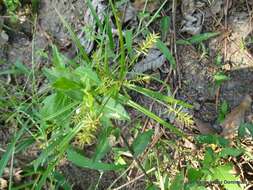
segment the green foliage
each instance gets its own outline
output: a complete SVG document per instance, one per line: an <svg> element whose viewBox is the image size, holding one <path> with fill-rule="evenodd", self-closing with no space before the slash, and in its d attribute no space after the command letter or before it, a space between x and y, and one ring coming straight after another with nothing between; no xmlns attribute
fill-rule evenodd
<svg viewBox="0 0 253 190"><path fill-rule="evenodd" d="M71 149L69 149L67 150L68 160L72 162L76 165L80 167L88 168L98 170L104 171L113 170L117 170L122 169L126 166L122 165L109 164L93 161L85 157L75 151Z"/></svg>
<svg viewBox="0 0 253 190"><path fill-rule="evenodd" d="M245 137L248 133L252 136L250 137L253 137L253 124L249 123L244 123L242 124L241 124L238 130L238 134L240 138L241 138Z"/></svg>
<svg viewBox="0 0 253 190"><path fill-rule="evenodd" d="M96 44L96 48L90 55L86 53L78 38L70 26L58 12L59 16L69 33L79 52L77 56L71 60L62 55L56 46L52 45L52 65L42 70L47 79L45 90L31 96L31 103L20 104L19 100L6 101L2 96L7 92L1 92L0 105L8 106L13 103L15 112L7 119L17 121L22 124L10 143L0 161L0 174L2 174L13 154L26 150L29 146L34 145L40 149L40 155L31 163L31 167L24 169L25 175L31 177L32 182L15 188L43 189L46 183L49 189L71 189L71 186L57 169L60 162L65 159L80 167L97 170L101 173L109 171L121 172L131 165L144 173L147 180L147 189L200 189L205 189L206 184L200 184L199 181L228 180L239 180L238 176L231 174L232 166L227 159L231 157L236 157L244 154L244 150L230 147L228 140L216 135L200 135L195 138L195 144L204 147L202 158L196 156L186 161L185 171L178 171L175 159L171 157L171 148L178 154L186 154L192 156L192 152L184 152L177 143L186 137L185 133L138 103L129 95L133 92L142 95L163 106L167 109L167 113L173 113L182 124L190 125L193 121L192 116L182 111L185 108L192 109L191 105L160 92L143 87L144 79L153 80L152 77L142 75L130 80L127 76L135 63L143 56L145 56L154 45L160 50L175 70L177 66L176 61L164 41L169 31L170 23L170 18L166 16L161 18L161 41L159 35L140 27L136 30L128 30L123 33L118 13L113 1L109 0L111 13L106 16L104 21L100 20L90 0L87 3L98 28L96 35L92 36ZM126 127L136 126L136 120L130 117L132 109L137 113L138 127L129 130L135 138L125 147L117 146L123 136L127 140L117 123L125 122ZM10 74L14 76L21 75L28 77L34 72L20 62L15 62L10 70L2 71L0 75ZM166 128L163 132L164 136L159 137L154 132L158 126L147 127L143 130L143 122L139 122L139 118L144 115ZM178 44L197 44L217 35L219 33L206 33L194 36L184 41L177 41ZM223 122L228 110L228 104L224 102L220 105L218 122ZM230 78L219 72L213 77L217 86ZM247 131L253 134L252 125L246 124L240 126L241 136L245 136ZM150 25L167 1L164 1L158 11L151 17L143 14L142 19L151 18L145 25ZM110 20L113 15L118 31L118 38L114 38ZM143 32L145 38L141 44L135 45L134 38ZM237 185L221 184L225 189L241 189ZM83 150L90 145L94 151L88 157ZM171 131L169 135L175 139L166 140L167 130ZM172 172L168 172L168 166L176 166ZM150 150L149 146L153 137L155 142ZM30 121L25 126L20 118ZM34 6L38 6L38 0L33 0ZM155 80L164 85L163 81ZM15 3L19 1L4 1ZM219 151L215 150L214 146L218 147ZM16 10L18 6L9 10ZM197 167L191 163L197 163ZM31 126L34 130L29 130Z"/></svg>
<svg viewBox="0 0 253 190"><path fill-rule="evenodd" d="M161 22L160 26L161 24L161 32L162 40L165 41L168 33L169 32L170 24L171 24L170 21L170 17L168 16L164 16L163 18L162 16Z"/></svg>
<svg viewBox="0 0 253 190"><path fill-rule="evenodd" d="M223 73L224 72L217 72L214 76L214 81L217 87L218 86L219 86L224 82L230 79L230 78Z"/></svg>
<svg viewBox="0 0 253 190"><path fill-rule="evenodd" d="M138 135L131 146L132 149L134 153L134 156L137 156L141 154L146 148L151 140L153 133L153 132L154 131L150 130L148 131L147 131L143 133Z"/></svg>
<svg viewBox="0 0 253 190"><path fill-rule="evenodd" d="M210 32L212 33L206 33L195 35L192 37L188 39L184 40L178 40L176 43L180 45L184 45L197 44L207 40L220 34L221 33L214 32Z"/></svg>
<svg viewBox="0 0 253 190"><path fill-rule="evenodd" d="M21 4L19 0L4 0L4 3L6 7L9 12L13 12L17 10L17 9Z"/></svg>
<svg viewBox="0 0 253 190"><path fill-rule="evenodd" d="M219 108L218 116L217 121L218 123L222 123L223 122L225 118L228 113L228 108L229 110L227 101L223 101Z"/></svg>
<svg viewBox="0 0 253 190"><path fill-rule="evenodd" d="M176 62L174 58L171 53L167 47L162 41L158 40L156 44L157 48L162 52L167 59L174 69L176 68Z"/></svg>
<svg viewBox="0 0 253 190"><path fill-rule="evenodd" d="M58 13L60 18L80 52L75 59L70 60L61 54L58 50L56 46L52 46L52 64L51 68L44 68L43 72L48 81L48 89L41 102L39 110L36 114L38 129L35 133L35 135L40 147L42 147L41 152L37 159L32 162L35 172L38 173L37 184L32 186L35 189L41 189L48 180L55 186L68 187L62 181L62 177L58 175L53 175L57 166L66 154L68 160L74 164L81 167L102 171L114 170L113 171L124 169L126 165L119 150L114 149L114 153L120 156L112 163L107 163L102 160L109 154L114 147L113 141L118 138L121 133L120 128L115 127L115 121L118 120L128 122L132 121L126 109L127 105L155 120L179 136L184 136L181 131L145 108L133 101L127 92L132 91L136 91L156 101L167 105L171 107L178 104L184 107L191 107L190 105L172 98L134 84L126 78L128 70L135 64L139 56L148 52L158 40L158 35L152 34L148 34L146 38L140 46L134 48L132 39L133 31L128 31L124 40L120 22L114 6L110 1L113 14L115 18L119 35L120 50L116 49L108 17L103 23L99 20L94 9L92 7L90 1L87 2L100 30L96 37L97 49L91 56L86 53L79 40L69 25L62 16ZM148 146L151 141L153 133L152 129L139 134L133 142L130 148L133 152L133 157L138 157ZM86 146L96 144L94 154L90 157L84 156L80 149ZM173 58L164 44L159 45L166 57L173 61ZM28 74L29 70L24 67L20 64L17 64L17 68L24 74ZM109 59L117 60L120 64L115 67L109 67ZM35 141L28 141L27 147ZM127 49L129 56L124 56Z"/></svg>

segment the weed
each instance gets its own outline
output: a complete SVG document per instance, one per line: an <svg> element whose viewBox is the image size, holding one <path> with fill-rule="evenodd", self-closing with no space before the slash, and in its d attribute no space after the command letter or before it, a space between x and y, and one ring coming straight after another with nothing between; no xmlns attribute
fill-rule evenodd
<svg viewBox="0 0 253 190"><path fill-rule="evenodd" d="M147 18L143 16L137 31L129 30L123 35L121 23L114 3L110 0L111 11L117 26L118 38L113 38L109 19L109 15L102 23L88 0L88 4L98 28L98 33L92 37L96 43L96 49L90 54L86 53L78 38L64 18L58 13L61 20L68 31L79 52L76 58L69 60L52 44L52 66L43 68L43 73L47 79L45 90L38 92L38 86L36 81L37 71L33 62L32 70L17 62L12 69L1 73L1 75L11 74L15 76L21 74L28 76L26 84L31 81L32 86L30 90L17 86L14 90L18 95L12 96L1 82L0 101L1 109L13 111L4 115L4 121L16 122L17 127L13 137L0 161L0 176L14 155L26 150L33 145L39 148L39 155L31 164L24 168L23 174L32 180L28 183L17 186L12 185L10 176L9 189L34 189L39 190L45 187L49 189L72 189L65 178L58 170L58 166L65 159L80 167L100 171L100 176L96 184L90 184L90 188L97 188L104 173L108 171L115 171L122 175L129 169L136 168L142 172L145 177L147 189L203 189L208 184L201 184L201 181L230 180L239 180L238 176L231 174L232 167L231 163L227 161L228 157L235 157L243 154L243 150L229 147L228 142L219 136L201 135L192 140L182 131L153 113L148 109L137 103L129 94L134 92L149 98L165 107L168 113L173 113L184 125L193 125L193 119L191 115L184 112L184 108L192 109L191 105L164 94L147 88L142 85L155 79L150 76L143 74L137 74L134 78L128 79L129 72L140 57L146 55L154 45L159 49L170 63L173 70L177 67L175 59L169 49L156 33L147 31L141 24ZM168 129L176 139L169 140L162 137L156 137L159 130L154 127L143 128L142 123L132 118L129 111L134 109L138 114L138 119L144 115ZM201 43L205 40L217 35L217 33L205 33L182 41L178 40L177 43L183 45ZM119 125L119 121L125 122L125 126L136 126L132 132L135 138L130 143ZM161 24L162 28L162 38L165 39L169 25L169 17L164 17ZM147 33L142 43L138 45L133 44L133 38L139 35L144 29ZM229 79L222 73L218 73L213 77L218 87L224 81ZM222 103L218 121L223 120L227 112L227 103ZM153 22L167 1L166 0L146 24L148 26ZM83 149L93 144L94 152L88 156L83 154ZM247 124L241 126L241 134L243 137L248 129L252 134L251 125ZM193 146L189 149L179 143L188 139L187 143ZM227 188L237 188L236 184L220 184ZM198 157L196 152L195 143L202 147ZM30 95L29 99L20 104L23 99L16 98ZM121 138L124 142L125 148L117 145ZM109 154L112 158L109 163L106 158ZM167 87L163 81L156 80ZM109 189L113 187L116 182L113 182ZM175 152L174 158L171 152ZM168 135L163 131L164 136Z"/></svg>

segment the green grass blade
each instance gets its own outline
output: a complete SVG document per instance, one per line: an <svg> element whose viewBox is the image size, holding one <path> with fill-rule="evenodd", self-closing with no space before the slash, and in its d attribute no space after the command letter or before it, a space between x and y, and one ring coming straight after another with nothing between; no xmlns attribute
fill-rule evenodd
<svg viewBox="0 0 253 190"><path fill-rule="evenodd" d="M103 26L100 20L99 19L99 18L90 0L86 0L87 4L87 5L89 8L94 19L95 19L96 23L98 26L101 32L102 30L103 32Z"/></svg>
<svg viewBox="0 0 253 190"><path fill-rule="evenodd" d="M138 104L130 100L127 103L127 105L141 112L146 115L152 119L153 119L162 125L167 128L172 132L178 135L179 136L183 137L185 136L183 132L179 129L172 125L168 123L159 117L155 114L151 112L145 108Z"/></svg>
<svg viewBox="0 0 253 190"><path fill-rule="evenodd" d="M67 23L63 16L59 13L59 12L55 7L55 10L64 26L65 26L70 34L71 37L75 44L79 50L84 60L89 64L91 64L91 60L90 60L88 55L85 50L80 41L73 30L72 30L71 26Z"/></svg>
<svg viewBox="0 0 253 190"><path fill-rule="evenodd" d="M116 23L116 24L118 31L120 47L120 69L119 78L123 80L124 77L127 71L126 69L125 54L124 39L123 37L122 26L120 22L120 20L117 14L116 10L112 1L113 0L109 0L109 2L111 6L112 10Z"/></svg>
<svg viewBox="0 0 253 190"><path fill-rule="evenodd" d="M187 45L200 43L207 40L220 34L219 32L209 32L207 33L199 34L185 40L177 40L177 42L176 43L180 45Z"/></svg>
<svg viewBox="0 0 253 190"><path fill-rule="evenodd" d="M114 50L115 47L114 42L112 31L112 27L109 21L109 16L106 16L105 20L106 22L106 32L108 36L109 40L109 43L111 50Z"/></svg>
<svg viewBox="0 0 253 190"><path fill-rule="evenodd" d="M155 100L159 100L164 102L167 103L180 105L186 108L193 108L193 106L180 100L177 100L172 97L168 96L166 96L158 92L153 91L149 89L140 87L135 85L127 85L127 89L128 88L135 91L140 93Z"/></svg>
<svg viewBox="0 0 253 190"><path fill-rule="evenodd" d="M127 50L129 55L133 54L132 53L133 48L132 47L133 39L133 35L132 30L127 30L126 32L126 36L125 37Z"/></svg>
<svg viewBox="0 0 253 190"><path fill-rule="evenodd" d="M80 167L92 169L104 171L117 170L125 168L125 165L121 165L109 164L98 162L94 162L86 157L83 156L72 149L68 149L67 152L67 156L68 160L75 164L76 165Z"/></svg>
<svg viewBox="0 0 253 190"><path fill-rule="evenodd" d="M172 66L173 69L177 68L176 67L176 62L173 56L170 51L167 47L162 41L158 40L156 44L157 47L163 54Z"/></svg>
<svg viewBox="0 0 253 190"><path fill-rule="evenodd" d="M11 142L7 147L6 151L0 161L0 176L2 176L4 170L13 152L14 151L16 142L17 142L27 129L27 124L25 123L23 127L16 133L18 134L15 134Z"/></svg>
<svg viewBox="0 0 253 190"><path fill-rule="evenodd" d="M161 32L162 40L165 41L170 27L170 17L168 16L164 16L161 21Z"/></svg>

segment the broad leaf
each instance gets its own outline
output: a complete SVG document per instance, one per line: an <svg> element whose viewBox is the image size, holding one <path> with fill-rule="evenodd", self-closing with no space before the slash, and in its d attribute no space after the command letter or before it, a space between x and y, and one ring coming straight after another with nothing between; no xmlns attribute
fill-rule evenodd
<svg viewBox="0 0 253 190"><path fill-rule="evenodd" d="M183 190L184 184L184 177L183 172L179 172L181 173L178 173L172 182L171 186L170 186L169 190Z"/></svg>
<svg viewBox="0 0 253 190"><path fill-rule="evenodd" d="M107 101L108 98L106 97L103 102L104 104L105 102L104 112L105 116L112 119L125 120L130 120L130 118L124 107L119 103L112 98L111 98Z"/></svg>
<svg viewBox="0 0 253 190"><path fill-rule="evenodd" d="M236 176L232 174L233 166L230 164L225 164L227 165L222 165L217 167L213 169L212 174L212 180L216 180L221 181L224 187L228 190L240 190L243 188L234 182L239 182L241 181L239 176Z"/></svg>
<svg viewBox="0 0 253 190"><path fill-rule="evenodd" d="M131 147L134 152L134 156L137 156L141 154L146 148L150 142L153 134L153 130L149 130L145 132L138 135L132 144Z"/></svg>
<svg viewBox="0 0 253 190"><path fill-rule="evenodd" d="M72 90L81 89L81 88L80 84L74 81L64 77L60 77L62 78L58 78L53 84L53 87L57 88L55 89L64 90Z"/></svg>
<svg viewBox="0 0 253 190"><path fill-rule="evenodd" d="M54 119L59 122L62 121L66 121L67 117L72 110L74 106L75 106L79 103L75 102L73 102L66 96L60 93L55 93L45 98L45 99L43 102L44 105L41 110L40 113L41 118L45 121L49 120Z"/></svg>
<svg viewBox="0 0 253 190"><path fill-rule="evenodd" d="M242 154L243 153L243 149L234 148L228 147L224 148L223 148L221 152L219 154L220 157L227 158L229 156L237 157L238 156Z"/></svg>

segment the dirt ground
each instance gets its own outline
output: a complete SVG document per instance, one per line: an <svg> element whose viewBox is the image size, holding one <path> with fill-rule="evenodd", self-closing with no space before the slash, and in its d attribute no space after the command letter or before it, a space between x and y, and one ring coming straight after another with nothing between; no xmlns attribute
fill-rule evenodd
<svg viewBox="0 0 253 190"><path fill-rule="evenodd" d="M184 46L180 45L177 46L178 62L181 75L181 87L177 92L176 97L194 105L193 115L202 120L208 122L215 123L217 116L217 103L226 100L231 108L239 104L243 97L247 94L253 95L253 32L252 28L253 24L253 0L239 1L233 0L232 4L227 7L227 13L226 15L224 1L216 0L215 6L207 6L207 1L196 1L196 2L204 3L193 15L198 11L202 13L201 33L208 32L220 32L220 35L205 42L205 47L210 53L208 56L195 46L191 45ZM41 52L49 52L51 43L57 44L63 53L70 57L75 55L76 49L72 43L58 16L54 7L66 18L67 22L71 24L77 34L81 34L82 27L85 23L84 15L87 9L84 0L41 0L38 15L34 23L30 22L29 17L23 22L12 26L8 24L8 20L0 16L0 27L2 22L10 26L10 29L0 28L8 37L7 41L2 40L0 52L1 63L0 70L4 70L18 60L30 67L35 56L35 62L41 66L51 64L41 56ZM74 189L87 189L91 181L95 182L99 176L98 172L78 168L69 163L60 167L62 172L66 174L68 179L75 184ZM182 32L182 21L185 16L180 4L179 4L176 10L176 18L177 38L186 38L191 36L191 32L187 30ZM219 91L214 90L214 84L213 75L222 69L230 79L222 84ZM100 189L105 189L118 176L114 173L109 173L103 176ZM12 131L0 123L1 128L0 139L1 144L6 144ZM215 66L215 60L218 55L223 55L222 64L219 68ZM171 7L167 6L163 14L171 16ZM4 80L9 81L8 76L0 76L0 80ZM173 91L177 89L172 77L170 81L174 88ZM160 78L164 81L167 75L165 71ZM159 72L161 68L148 72L152 73ZM142 99L144 105L149 105L150 102L146 102ZM160 67L170 67L165 64ZM32 52L36 52L36 56L32 55Z"/></svg>

